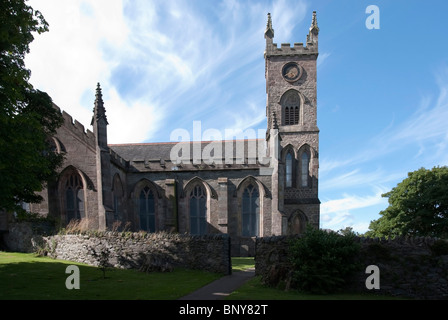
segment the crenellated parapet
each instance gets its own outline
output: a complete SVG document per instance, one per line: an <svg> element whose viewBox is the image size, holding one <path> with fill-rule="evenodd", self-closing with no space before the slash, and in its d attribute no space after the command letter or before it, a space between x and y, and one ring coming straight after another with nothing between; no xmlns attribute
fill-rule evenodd
<svg viewBox="0 0 448 320"><path fill-rule="evenodd" d="M306 46L302 43L294 43L292 47L290 43L282 43L279 48L277 43L267 43L266 50L266 56L284 56L307 55L318 55L318 48L314 43L308 42Z"/></svg>
<svg viewBox="0 0 448 320"><path fill-rule="evenodd" d="M265 57L274 56L285 56L308 55L318 55L318 37L319 29L317 23L316 12L314 11L311 25L307 37L306 44L300 43L294 43L291 47L291 43L282 43L279 48L277 43L273 43L274 34L274 30L272 26L272 21L271 16L272 15L268 14L268 20L266 29L265 33L266 45Z"/></svg>
<svg viewBox="0 0 448 320"><path fill-rule="evenodd" d="M93 132L89 129L85 129L84 125L77 120L74 120L72 116L65 111L61 110L57 105L53 104L53 107L58 110L61 114L63 118L64 122L61 127L63 127L80 140L85 141L90 146L95 146L95 136Z"/></svg>
<svg viewBox="0 0 448 320"><path fill-rule="evenodd" d="M110 148L109 147L110 158L112 163L123 169L128 169L130 166L130 161L126 160L119 155L113 150Z"/></svg>

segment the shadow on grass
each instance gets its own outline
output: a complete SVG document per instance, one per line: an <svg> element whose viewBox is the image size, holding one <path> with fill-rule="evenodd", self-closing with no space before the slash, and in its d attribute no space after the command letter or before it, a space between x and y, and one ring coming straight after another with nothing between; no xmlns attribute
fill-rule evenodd
<svg viewBox="0 0 448 320"><path fill-rule="evenodd" d="M302 293L298 291L294 290L285 291L277 288L269 287L261 283L261 276L255 276L225 299L230 300L252 300L250 299L259 300L406 300L405 298L401 298L370 293L360 294L362 293L339 293L324 295L318 295Z"/></svg>
<svg viewBox="0 0 448 320"><path fill-rule="evenodd" d="M176 269L172 272L162 273L145 273L135 270L107 269L104 279L101 269L83 264L53 260L48 258L31 255L0 253L0 281L1 285L0 300L172 300L177 299L222 276L223 275L196 270ZM74 289L70 290L66 288L66 280L72 273L66 273L66 268L70 265L75 265L79 267L80 281L80 290Z"/></svg>

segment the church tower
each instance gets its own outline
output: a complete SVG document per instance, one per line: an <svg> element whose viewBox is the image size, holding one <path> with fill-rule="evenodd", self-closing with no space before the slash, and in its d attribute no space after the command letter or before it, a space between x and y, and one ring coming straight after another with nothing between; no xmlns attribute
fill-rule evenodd
<svg viewBox="0 0 448 320"><path fill-rule="evenodd" d="M267 100L266 108L268 128L267 140L270 145L277 143L278 147L276 154L278 158L272 178L273 184L273 223L274 233L281 234L295 234L303 232L308 223L319 228L320 202L318 196L319 140L319 130L317 126L317 79L318 37L319 31L315 11L312 20L305 46L301 43L296 43L292 46L288 43L282 43L279 48L273 41L274 31L270 14L268 14L268 20L265 35L266 42L265 59L265 69Z"/></svg>

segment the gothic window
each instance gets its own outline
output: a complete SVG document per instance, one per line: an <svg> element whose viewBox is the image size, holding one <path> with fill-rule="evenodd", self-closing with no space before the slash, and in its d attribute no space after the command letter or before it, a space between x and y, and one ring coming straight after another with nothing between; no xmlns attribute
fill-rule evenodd
<svg viewBox="0 0 448 320"><path fill-rule="evenodd" d="M117 174L114 178L113 192L114 210L114 220L117 221L122 220L122 206L123 190L121 181L118 175Z"/></svg>
<svg viewBox="0 0 448 320"><path fill-rule="evenodd" d="M285 179L286 183L286 187L290 187L289 188L293 186L293 156L291 152L288 152L285 159L286 165L286 175Z"/></svg>
<svg viewBox="0 0 448 320"><path fill-rule="evenodd" d="M301 156L301 186L304 187L309 187L309 169L310 159L309 154L305 151L304 151Z"/></svg>
<svg viewBox="0 0 448 320"><path fill-rule="evenodd" d="M297 92L293 91L292 92L288 92L286 96L282 99L283 115L283 125L295 125L299 124L300 116L300 98Z"/></svg>
<svg viewBox="0 0 448 320"><path fill-rule="evenodd" d="M196 185L190 194L189 202L190 224L190 233L194 235L201 235L206 234L206 229L207 224L206 215L207 210L206 203L206 192L201 185Z"/></svg>
<svg viewBox="0 0 448 320"><path fill-rule="evenodd" d="M72 220L79 220L84 218L84 193L82 180L78 174L72 173L68 178L65 185L65 205L67 222L70 222Z"/></svg>
<svg viewBox="0 0 448 320"><path fill-rule="evenodd" d="M252 237L259 236L259 226L260 204L259 193L257 188L251 184L243 191L242 202L242 236Z"/></svg>
<svg viewBox="0 0 448 320"><path fill-rule="evenodd" d="M140 227L142 230L150 232L155 232L155 198L153 193L147 185L140 193L139 202L139 207Z"/></svg>

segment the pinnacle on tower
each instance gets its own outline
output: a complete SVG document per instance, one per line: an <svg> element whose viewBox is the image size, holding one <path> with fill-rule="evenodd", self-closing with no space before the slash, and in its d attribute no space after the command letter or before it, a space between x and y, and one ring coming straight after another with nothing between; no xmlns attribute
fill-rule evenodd
<svg viewBox="0 0 448 320"><path fill-rule="evenodd" d="M106 112L104 107L104 103L102 97L102 93L100 85L98 82L96 92L96 97L94 105L94 111L93 109L94 114L91 125L93 125L95 121L99 121L103 117L105 121L107 125L108 124L106 114Z"/></svg>
<svg viewBox="0 0 448 320"><path fill-rule="evenodd" d="M310 29L311 32L314 29L316 29L317 33L319 30L317 23L316 12L317 11L313 11L312 23Z"/></svg>
<svg viewBox="0 0 448 320"><path fill-rule="evenodd" d="M316 11L313 11L313 13L312 22L309 30L309 34L307 37L307 42L317 42L318 38L319 28L317 22Z"/></svg>
<svg viewBox="0 0 448 320"><path fill-rule="evenodd" d="M265 38L268 39L266 38L272 39L274 36L274 29L272 28L272 24L271 15L272 14L268 13L268 18L267 25L265 33Z"/></svg>

